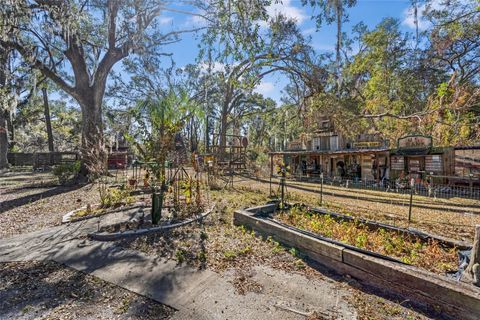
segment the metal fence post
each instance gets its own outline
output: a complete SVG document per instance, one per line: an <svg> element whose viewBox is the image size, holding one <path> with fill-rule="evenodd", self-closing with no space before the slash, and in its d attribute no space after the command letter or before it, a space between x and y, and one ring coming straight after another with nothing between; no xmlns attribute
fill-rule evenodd
<svg viewBox="0 0 480 320"><path fill-rule="evenodd" d="M269 190L269 195L271 198L272 194L272 173L270 173L269 186L270 192Z"/></svg>
<svg viewBox="0 0 480 320"><path fill-rule="evenodd" d="M471 172L469 175L469 185L470 193L470 197L473 198L473 185L472 178L473 174Z"/></svg>
<svg viewBox="0 0 480 320"><path fill-rule="evenodd" d="M408 226L410 226L411 220L412 209L413 195L415 185L415 181L413 177L410 182L410 198L409 205L408 222Z"/></svg>
<svg viewBox="0 0 480 320"><path fill-rule="evenodd" d="M320 189L320 206L322 206L323 202L323 186L324 180L323 171L320 175L321 182Z"/></svg>

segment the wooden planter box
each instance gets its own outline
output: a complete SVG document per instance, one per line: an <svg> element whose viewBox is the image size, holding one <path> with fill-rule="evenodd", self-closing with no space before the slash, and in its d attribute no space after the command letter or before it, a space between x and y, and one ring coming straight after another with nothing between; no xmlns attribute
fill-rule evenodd
<svg viewBox="0 0 480 320"><path fill-rule="evenodd" d="M446 314L454 318L469 320L480 320L480 288L453 280L424 270L416 267L405 265L359 252L309 236L260 217L258 213L264 213L273 212L275 205L267 205L234 212L234 224L247 226L265 237L270 236L276 240L288 246L297 248L304 253L311 259L342 275L349 275L363 283L394 294L429 309Z"/></svg>

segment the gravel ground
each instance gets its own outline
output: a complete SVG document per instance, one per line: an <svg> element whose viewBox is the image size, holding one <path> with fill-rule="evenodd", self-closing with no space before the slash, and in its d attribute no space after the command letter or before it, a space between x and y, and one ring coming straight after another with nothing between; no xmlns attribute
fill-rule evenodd
<svg viewBox="0 0 480 320"><path fill-rule="evenodd" d="M16 262L0 264L0 319L152 319L167 319L175 312L172 308L108 283L93 276L79 272L53 262L42 262L30 261L28 262Z"/></svg>
<svg viewBox="0 0 480 320"><path fill-rule="evenodd" d="M62 216L68 212L86 205L99 203L98 189L91 184L82 186L62 186L42 187L30 188L32 187L13 186L0 188L0 238L4 238L13 235L35 231L43 228L61 224ZM33 174L32 179L36 179Z"/></svg>

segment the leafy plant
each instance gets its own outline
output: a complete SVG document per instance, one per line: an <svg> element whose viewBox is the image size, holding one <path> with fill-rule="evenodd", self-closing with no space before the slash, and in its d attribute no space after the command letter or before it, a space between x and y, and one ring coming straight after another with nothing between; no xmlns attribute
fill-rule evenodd
<svg viewBox="0 0 480 320"><path fill-rule="evenodd" d="M236 252L231 250L228 250L224 252L224 257L228 260L233 260L237 257L237 253Z"/></svg>
<svg viewBox="0 0 480 320"><path fill-rule="evenodd" d="M246 246L246 247L240 250L238 254L241 255L245 255L252 252L252 248L250 246Z"/></svg>
<svg viewBox="0 0 480 320"><path fill-rule="evenodd" d="M294 207L288 212L283 213L278 216L280 220L299 228L308 230L322 235L360 248L369 250L397 258L406 263L422 267L433 272L442 273L446 271L455 270L457 266L457 257L455 248L448 250L441 247L438 242L432 241L425 243L420 239L416 238L411 239L392 231L381 228L373 230L367 226L356 221L338 221L329 215L312 214L305 209ZM289 251L294 257L298 257L298 250L292 247Z"/></svg>
<svg viewBox="0 0 480 320"><path fill-rule="evenodd" d="M60 184L64 185L65 184L73 177L77 175L80 169L80 161L76 161L71 163L66 163L55 166L53 170L53 173L57 178Z"/></svg>
<svg viewBox="0 0 480 320"><path fill-rule="evenodd" d="M99 190L101 205L104 208L114 207L123 204L128 204L134 201L132 196L131 198L129 191L126 189L108 188L107 184L99 183Z"/></svg>
<svg viewBox="0 0 480 320"><path fill-rule="evenodd" d="M299 251L295 248L293 247L291 249L290 247L289 253L294 257L298 257L296 258L300 257Z"/></svg>
<svg viewBox="0 0 480 320"><path fill-rule="evenodd" d="M178 249L177 251L176 249L175 256L176 258L178 263L180 264L184 262L187 254L187 251L184 249Z"/></svg>
<svg viewBox="0 0 480 320"><path fill-rule="evenodd" d="M197 256L198 260L202 262L206 262L207 261L207 257L206 253L202 251L203 252L200 252Z"/></svg>
<svg viewBox="0 0 480 320"><path fill-rule="evenodd" d="M294 266L298 269L302 269L306 268L306 266L302 259L296 259L294 263Z"/></svg>
<svg viewBox="0 0 480 320"><path fill-rule="evenodd" d="M284 250L283 249L283 248L279 242L274 240L273 239L270 235L267 239L267 243L268 242L273 246L272 251L275 254L279 253Z"/></svg>

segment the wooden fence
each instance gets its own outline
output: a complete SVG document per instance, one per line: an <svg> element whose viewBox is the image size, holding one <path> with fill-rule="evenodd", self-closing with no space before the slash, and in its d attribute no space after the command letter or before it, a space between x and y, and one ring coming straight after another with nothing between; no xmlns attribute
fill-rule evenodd
<svg viewBox="0 0 480 320"><path fill-rule="evenodd" d="M8 153L8 161L10 165L15 166L31 166L35 169L44 168L51 166L67 163L70 163L79 160L79 154L75 152L44 152L40 153Z"/></svg>

